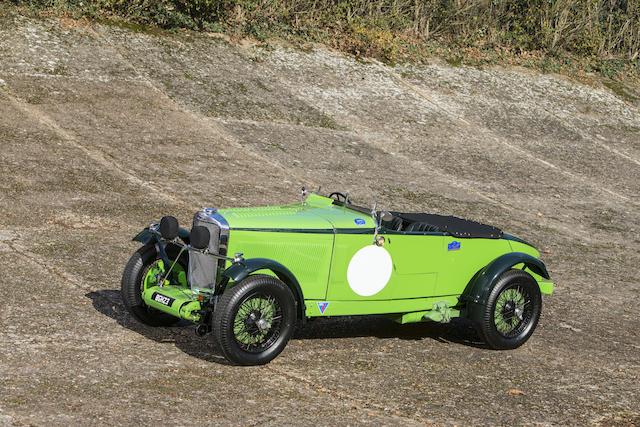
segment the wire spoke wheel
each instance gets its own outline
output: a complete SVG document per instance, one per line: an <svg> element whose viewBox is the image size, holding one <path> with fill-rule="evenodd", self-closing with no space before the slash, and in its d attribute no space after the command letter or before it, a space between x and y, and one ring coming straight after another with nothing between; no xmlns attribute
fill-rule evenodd
<svg viewBox="0 0 640 427"><path fill-rule="evenodd" d="M290 288L276 277L259 274L247 277L224 292L216 304L212 320L213 334L224 356L232 363L242 365L261 365L269 362L283 351L295 328L297 306L296 299Z"/></svg>
<svg viewBox="0 0 640 427"><path fill-rule="evenodd" d="M141 293L150 287L160 285L160 281L166 276L166 271L168 268L161 259L157 259L145 267L141 276L140 289ZM180 263L175 263L170 274L162 285L169 285L167 284L176 285L187 286L186 282L182 283L179 279L181 273L185 279L186 277L186 272Z"/></svg>
<svg viewBox="0 0 640 427"><path fill-rule="evenodd" d="M152 308L146 305L141 294L147 289L153 286L157 286L164 276L166 267L161 260L154 245L147 244L136 251L131 257L125 267L121 281L121 292L123 303L130 313L139 321L150 326L170 326L176 323L181 319ZM182 263L177 262L166 284L182 284L181 279L186 278Z"/></svg>
<svg viewBox="0 0 640 427"><path fill-rule="evenodd" d="M280 336L282 320L282 309L280 304L275 297L269 295L260 294L251 294L241 303L239 307L233 323L233 331L235 340L242 349L248 352L255 353L259 353L270 347Z"/></svg>
<svg viewBox="0 0 640 427"><path fill-rule="evenodd" d="M150 287L158 285L165 273L164 262L158 259L144 269L142 276L142 280L140 284L140 291L142 292Z"/></svg>
<svg viewBox="0 0 640 427"><path fill-rule="evenodd" d="M517 336L530 320L533 312L531 302L531 295L520 285L516 284L506 287L498 296L494 311L494 321L497 331L505 337L510 338Z"/></svg>
<svg viewBox="0 0 640 427"><path fill-rule="evenodd" d="M485 302L469 306L469 316L475 323L481 336L489 347L495 349L513 349L519 347L527 341L535 329L539 320L542 307L542 298L539 286L535 279L526 271L519 269L511 269L502 273L491 286Z"/></svg>

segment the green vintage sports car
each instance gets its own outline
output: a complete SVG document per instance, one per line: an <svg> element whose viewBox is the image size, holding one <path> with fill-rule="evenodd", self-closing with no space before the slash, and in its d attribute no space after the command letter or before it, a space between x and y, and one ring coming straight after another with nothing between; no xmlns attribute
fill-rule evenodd
<svg viewBox="0 0 640 427"><path fill-rule="evenodd" d="M370 210L353 205L346 194L332 193L329 197L303 192L303 201L289 205L225 209L204 208L195 214L191 230L180 228L175 217L167 216L142 231L133 239L144 244L131 257L122 274L122 299L134 318L150 326L169 326L183 318L196 324L196 333L201 336L212 332L227 359L235 364L252 365L268 363L284 349L296 326L313 317L367 315L385 315L402 324L422 321L447 322L456 317L466 317L474 323L489 347L497 349L511 349L522 345L533 333L541 312L542 294L551 294L554 286L537 250L531 244L491 226L450 216Z"/></svg>

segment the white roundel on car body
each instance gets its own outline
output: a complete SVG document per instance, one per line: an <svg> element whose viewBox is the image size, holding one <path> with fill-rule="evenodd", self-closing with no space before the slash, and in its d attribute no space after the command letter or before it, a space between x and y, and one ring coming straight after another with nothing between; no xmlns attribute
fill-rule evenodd
<svg viewBox="0 0 640 427"><path fill-rule="evenodd" d="M392 270L392 259L387 250L382 247L374 245L369 245L359 250L351 259L347 271L347 278L350 288L357 294L361 296L371 296L376 294L382 290L387 284L391 276Z"/></svg>

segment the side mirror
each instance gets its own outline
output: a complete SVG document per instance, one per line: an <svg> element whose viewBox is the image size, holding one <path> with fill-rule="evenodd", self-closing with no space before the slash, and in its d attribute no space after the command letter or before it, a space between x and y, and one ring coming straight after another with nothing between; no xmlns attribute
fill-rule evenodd
<svg viewBox="0 0 640 427"><path fill-rule="evenodd" d="M380 214L380 220L384 222L388 222L393 220L394 218L394 217L390 212L386 211L381 211Z"/></svg>
<svg viewBox="0 0 640 427"><path fill-rule="evenodd" d="M179 226L178 221L175 217L171 216L163 216L160 222L160 233L163 238L167 240L171 240L175 239L178 235L179 231Z"/></svg>
<svg viewBox="0 0 640 427"><path fill-rule="evenodd" d="M206 227L202 226L195 226L191 229L190 238L190 243L193 248L200 250L202 250L208 247L210 240L210 232Z"/></svg>

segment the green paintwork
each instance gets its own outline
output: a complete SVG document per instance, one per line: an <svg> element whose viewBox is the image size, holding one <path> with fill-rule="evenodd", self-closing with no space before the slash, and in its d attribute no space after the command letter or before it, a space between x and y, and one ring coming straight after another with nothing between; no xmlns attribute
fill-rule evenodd
<svg viewBox="0 0 640 427"><path fill-rule="evenodd" d="M164 263L162 260L158 260L150 266L143 280L143 290L149 288L158 284L158 282L165 273ZM165 280L165 284L169 284L169 280Z"/></svg>
<svg viewBox="0 0 640 427"><path fill-rule="evenodd" d="M260 258L268 258L282 263L297 279L300 284L304 283L304 296L308 299L321 299L325 298L327 286L327 279L329 275L334 235L323 233L319 234L307 233L277 232L260 232L233 230L232 227L230 241L230 253L243 252L245 259Z"/></svg>
<svg viewBox="0 0 640 427"><path fill-rule="evenodd" d="M196 297L189 288L185 288L181 286L168 285L163 287L153 286L144 290L142 294L143 299L148 306L167 313L177 317L196 322L200 320L200 315L196 312L201 310L201 303L197 301ZM153 299L153 295L157 293L173 299L171 306L167 306L158 302Z"/></svg>
<svg viewBox="0 0 640 427"><path fill-rule="evenodd" d="M227 221L232 229L246 229L313 230L319 233L324 232L332 234L334 229L372 229L376 226L370 215L358 212L331 204L332 200L315 194L310 194L304 202L280 206L221 209L218 211ZM361 219L366 222L362 225L355 225L355 219Z"/></svg>
<svg viewBox="0 0 640 427"><path fill-rule="evenodd" d="M242 252L247 259L256 257L273 259L288 268L298 280L303 291L307 317L422 312L420 316L411 316L415 321L424 320L425 312L430 312L434 303L445 302L450 307L460 307L459 298L476 273L502 255L516 251L538 258L539 252L519 239L508 235L512 239L455 238L441 233L419 234L387 232L378 233L385 238L384 248L389 252L393 261L393 270L389 282L380 292L368 297L359 296L350 287L346 279L349 262L357 251L373 242L375 223L370 215L333 204L332 199L312 194L305 201L289 205L252 208L220 209L219 213L228 221L230 228L229 253ZM553 291L553 283L531 272L545 294ZM454 241L460 242L460 249L449 251L447 246ZM318 308L318 302L330 302L323 314ZM428 316L442 317L442 313L434 312ZM451 315L460 315L458 310Z"/></svg>
<svg viewBox="0 0 640 427"><path fill-rule="evenodd" d="M164 277L166 271L163 260L158 260L151 265L143 279L142 294L143 301L148 306L167 313L177 317L196 322L200 319L200 315L194 312L201 309L201 304L194 298L197 298L188 286L186 275L184 270L180 264L176 263L172 269L171 280L164 280L163 286L159 286L158 281ZM173 303L169 307L154 300L153 296L156 292L162 295L174 299Z"/></svg>
<svg viewBox="0 0 640 427"><path fill-rule="evenodd" d="M158 280L164 276L166 271L163 260L156 260L149 268L143 280L143 289L158 285ZM170 278L165 280L163 285L169 285L172 281L176 282L174 284L184 287L188 287L188 283L186 273L181 265L177 263L172 267Z"/></svg>
<svg viewBox="0 0 640 427"><path fill-rule="evenodd" d="M549 280L539 279L538 278L536 279L540 288L541 293L545 295L550 295L553 293L554 289L554 284L553 282ZM531 273L532 275L535 273Z"/></svg>
<svg viewBox="0 0 640 427"><path fill-rule="evenodd" d="M437 322L443 323L447 323L454 317L458 317L460 314L460 310L450 308L446 302L443 301L438 303L434 304L433 309L427 312L422 318Z"/></svg>
<svg viewBox="0 0 640 427"><path fill-rule="evenodd" d="M432 310L411 312L392 316L393 320L401 324L413 323L427 321L442 323L448 323L452 318L461 316L461 311L457 309L449 308L447 303L443 301L435 303Z"/></svg>
<svg viewBox="0 0 640 427"><path fill-rule="evenodd" d="M305 300L307 316L311 317L328 316L343 316L356 315L379 314L391 314L406 313L418 311L425 311L432 308L434 304L445 301L449 306L454 306L458 304L458 295L419 298L394 300L368 300L362 296L362 300L354 301L316 301ZM330 302L323 315L320 311L318 305L321 302Z"/></svg>
<svg viewBox="0 0 640 427"><path fill-rule="evenodd" d="M429 321L443 323L448 323L452 318L461 316L461 310L450 308L447 301L440 301L435 303L434 303L431 310L419 311L415 311L406 313L391 315L391 319L401 324Z"/></svg>
<svg viewBox="0 0 640 427"><path fill-rule="evenodd" d="M334 204L332 199L311 193L304 201L282 206L219 209L219 213L229 224L228 254L243 253L246 263L227 262L226 267L231 267L223 277L231 280L231 287L251 272L276 275L291 287L297 296L301 290L304 310L299 311L306 317L384 314L401 323L427 321L445 322L465 313L465 302L481 304L487 288L500 273L510 268L524 268L538 283L543 294L552 294L554 287L536 249L519 238L506 234L504 239L458 238L442 233L421 233L378 231L384 239L383 247L392 258L391 278L380 291L368 297L355 294L347 280L348 265L356 252L374 243L375 222L370 214ZM200 303L187 287L184 271L177 273L175 282L161 288L152 283L144 290L143 297L148 305L179 317L195 321L199 320ZM170 308L152 300L154 291L176 300ZM279 263L287 272L276 271Z"/></svg>

